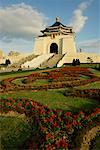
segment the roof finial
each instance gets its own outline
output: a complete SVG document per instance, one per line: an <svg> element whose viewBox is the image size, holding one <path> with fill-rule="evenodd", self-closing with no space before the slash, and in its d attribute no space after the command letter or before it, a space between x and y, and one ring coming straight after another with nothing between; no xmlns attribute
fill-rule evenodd
<svg viewBox="0 0 100 150"><path fill-rule="evenodd" d="M60 22L60 17L58 15L56 18L56 22Z"/></svg>

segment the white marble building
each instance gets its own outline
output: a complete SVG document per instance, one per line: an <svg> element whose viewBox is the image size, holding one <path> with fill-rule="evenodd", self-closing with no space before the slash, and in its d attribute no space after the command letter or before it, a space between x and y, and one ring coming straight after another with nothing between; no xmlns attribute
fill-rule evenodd
<svg viewBox="0 0 100 150"><path fill-rule="evenodd" d="M93 54L91 53L87 53L77 52L75 41L75 34L72 27L68 27L62 24L60 21L59 16L58 18L57 16L56 21L53 25L48 27L44 30L41 31L43 35L39 36L35 39L34 50L33 48L33 53L36 54L40 55L53 53L58 54L62 54L60 55L66 54L59 61L56 65L59 67L63 65L65 63L72 63L73 59L79 59L81 63L90 63L90 59L92 63L100 63L100 55Z"/></svg>
<svg viewBox="0 0 100 150"><path fill-rule="evenodd" d="M76 53L76 49L75 42L74 33L72 29L72 27L68 27L62 24L60 21L59 16L58 18L57 16L56 21L53 25L48 27L44 30L40 31L44 34L40 36L35 39L34 52L36 54L45 54L50 53L63 54L67 53L68 54L72 54Z"/></svg>
<svg viewBox="0 0 100 150"><path fill-rule="evenodd" d="M79 59L80 61L80 63L100 63L100 55L89 53L77 52L75 38L75 33L73 32L73 28L71 27L66 26L61 23L59 17L57 17L55 23L51 26L50 26L40 32L42 32L42 35L38 36L39 37L35 38L34 48L31 54L21 54L17 56L11 56L7 57L11 60L12 64L11 67L19 67L21 66L23 68L47 68L47 67L51 68L55 66L60 67L64 64L67 63L72 63L73 59Z"/></svg>

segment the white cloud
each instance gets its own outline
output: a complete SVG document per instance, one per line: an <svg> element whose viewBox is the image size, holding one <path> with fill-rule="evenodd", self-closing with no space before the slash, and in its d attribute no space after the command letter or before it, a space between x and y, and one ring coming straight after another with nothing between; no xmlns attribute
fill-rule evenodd
<svg viewBox="0 0 100 150"><path fill-rule="evenodd" d="M84 2L80 3L80 4L77 9L73 11L73 14L70 25L74 27L73 28L75 32L80 32L80 31L84 26L88 18L88 17L83 15L83 14L86 9L91 3L93 0L91 0Z"/></svg>
<svg viewBox="0 0 100 150"><path fill-rule="evenodd" d="M6 7L0 7L0 39L6 42L10 42L14 39L18 39L20 38L26 40L32 40L32 37L40 34L40 30L45 27L47 19L44 15L34 8L33 8L29 5L27 5L23 3L19 4L13 5Z"/></svg>
<svg viewBox="0 0 100 150"><path fill-rule="evenodd" d="M89 40L81 42L79 44L82 48L91 49L99 48L98 49L100 53L100 39L92 39L94 40Z"/></svg>
<svg viewBox="0 0 100 150"><path fill-rule="evenodd" d="M2 49L6 55L7 53L8 55L9 51L13 51L11 50L16 51L23 53L25 53L32 52L33 46L34 41L30 40L22 40L24 39L17 40L19 39L14 39L10 42L6 43L2 41L0 41L0 49Z"/></svg>

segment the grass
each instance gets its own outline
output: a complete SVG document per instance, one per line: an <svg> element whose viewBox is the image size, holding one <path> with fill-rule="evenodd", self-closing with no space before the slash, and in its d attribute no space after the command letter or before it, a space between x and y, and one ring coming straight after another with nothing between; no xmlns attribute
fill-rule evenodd
<svg viewBox="0 0 100 150"><path fill-rule="evenodd" d="M44 79L40 79L42 80L37 80L33 82L32 81L32 85L37 85L38 86L39 85L48 84L48 80Z"/></svg>
<svg viewBox="0 0 100 150"><path fill-rule="evenodd" d="M49 107L49 108L56 109L62 109L67 111L69 110L73 111L77 111L82 109L83 110L87 110L97 106L98 104L98 102L94 100L91 100L87 98L71 97L67 97L63 95L61 90L57 91L58 90L50 90L46 91L40 91L36 92L28 91L29 92L25 91L23 92L17 91L19 92L9 93L1 94L0 97L9 98L7 97L19 98L17 97L21 98L23 97L28 98L30 97L31 98L35 101L37 101Z"/></svg>
<svg viewBox="0 0 100 150"><path fill-rule="evenodd" d="M19 78L12 81L12 83L14 83L18 85L24 85L22 82L23 79L26 79L22 77L23 78Z"/></svg>
<svg viewBox="0 0 100 150"><path fill-rule="evenodd" d="M96 137L93 141L91 147L90 145L91 150L100 150L100 136L99 135L97 136Z"/></svg>
<svg viewBox="0 0 100 150"><path fill-rule="evenodd" d="M80 79L83 80L90 79L90 77L89 76L81 75L80 74Z"/></svg>
<svg viewBox="0 0 100 150"><path fill-rule="evenodd" d="M87 64L83 63L84 64L80 64L80 68L81 67L91 68L96 67L97 64L91 64L93 63L88 64L87 62Z"/></svg>
<svg viewBox="0 0 100 150"><path fill-rule="evenodd" d="M20 72L12 73L4 74L0 74L0 80L1 80L13 77L17 77L22 76L22 77L28 75L29 75L33 72L31 71L27 71L29 72Z"/></svg>
<svg viewBox="0 0 100 150"><path fill-rule="evenodd" d="M71 97L67 97L62 94L63 93L62 90L64 89L59 89L54 90L53 88L53 90L33 92L34 91L21 91L6 93L1 93L0 97L7 97L5 98L11 97L15 97L13 98L20 97L18 98L22 97L31 98L35 101L37 101L46 105L51 108L56 109L58 109L71 110L71 111L75 109L76 112L76 109L82 109L87 110L89 107L89 109L94 106L94 107L99 104L95 100L91 100L87 98ZM32 73L32 71L20 71L22 72L10 73L6 73L3 77L2 75L2 79L10 77L18 76L22 76L22 78L14 80L13 82L17 84L23 85L21 84L24 84L20 81L22 80L24 75L28 75ZM76 88L81 89L100 88L100 82L95 82L88 84L88 85L76 87ZM38 85L47 84L48 82L48 80L42 79L41 80L37 80L31 83L33 85ZM95 75L99 75L100 74L99 71L95 70L96 69L91 69L91 73L92 71ZM90 77L83 75L80 76L81 80L87 79ZM37 70L37 72L40 71L45 73L47 71L45 70Z"/></svg>
<svg viewBox="0 0 100 150"><path fill-rule="evenodd" d="M32 74L34 72L46 72L48 70L53 70L56 68L44 69L40 69L36 68L38 69L30 70L18 71L12 72L8 72L0 73L0 80L1 80L11 77L15 77L28 75Z"/></svg>
<svg viewBox="0 0 100 150"><path fill-rule="evenodd" d="M33 83L29 83L26 85L35 85L40 86L38 85L48 84L48 80L42 79L40 80L36 79L38 80L31 82ZM16 79L11 82L14 83L18 85L24 85L22 82L23 79L26 79L24 78L18 78L20 79Z"/></svg>
<svg viewBox="0 0 100 150"><path fill-rule="evenodd" d="M100 71L99 71L95 69L90 69L91 72L97 76L100 77Z"/></svg>
<svg viewBox="0 0 100 150"><path fill-rule="evenodd" d="M88 85L87 85L75 87L77 89L100 89L100 81L96 82L89 83Z"/></svg>
<svg viewBox="0 0 100 150"><path fill-rule="evenodd" d="M98 64L88 63L80 63L80 67L89 68L95 68L97 65ZM72 67L72 64L65 64L67 65L63 65L66 66Z"/></svg>
<svg viewBox="0 0 100 150"><path fill-rule="evenodd" d="M25 119L24 117L24 119L16 117L17 116L0 116L1 134L0 132L1 136L1 149L4 150L19 150L20 147L27 141L30 136L31 132L31 128Z"/></svg>
<svg viewBox="0 0 100 150"><path fill-rule="evenodd" d="M27 98L31 98L35 101L39 102L52 109L60 109L68 111L76 112L81 110L86 111L88 111L93 108L97 107L99 104L99 102L92 99L75 97L67 97L63 95L63 90L66 90L64 89L51 89L47 91L38 91L34 92L30 90L31 91L19 91L15 92L3 93L0 94L0 98L10 98L8 97L17 98L23 98L23 97ZM21 118L14 116L0 116L1 134L1 149L4 150L19 150L23 144L27 141L30 136L31 132L31 129L25 118ZM16 84L20 84L20 85L24 84L20 81L25 78L22 76L28 75L29 75L34 71L22 71L20 72L14 72L2 74L0 74L0 78L1 80L4 79L11 77L21 76L23 77L12 81ZM87 85L78 87L75 87L81 89L96 88L100 88L100 82L94 82ZM47 84L48 82L48 80L40 79L42 80L37 80L31 83L33 85L38 85ZM100 72L94 69L90 69L95 75L100 76ZM80 78L82 80L87 79L90 77L82 75ZM45 73L47 72L43 70L42 70L40 71Z"/></svg>

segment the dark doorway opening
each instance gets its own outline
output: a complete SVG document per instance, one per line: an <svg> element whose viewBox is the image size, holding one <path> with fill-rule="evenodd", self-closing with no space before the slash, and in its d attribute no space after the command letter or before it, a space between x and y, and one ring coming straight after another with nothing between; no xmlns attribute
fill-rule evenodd
<svg viewBox="0 0 100 150"><path fill-rule="evenodd" d="M50 47L50 53L54 53L58 54L58 45L56 43L52 43Z"/></svg>

